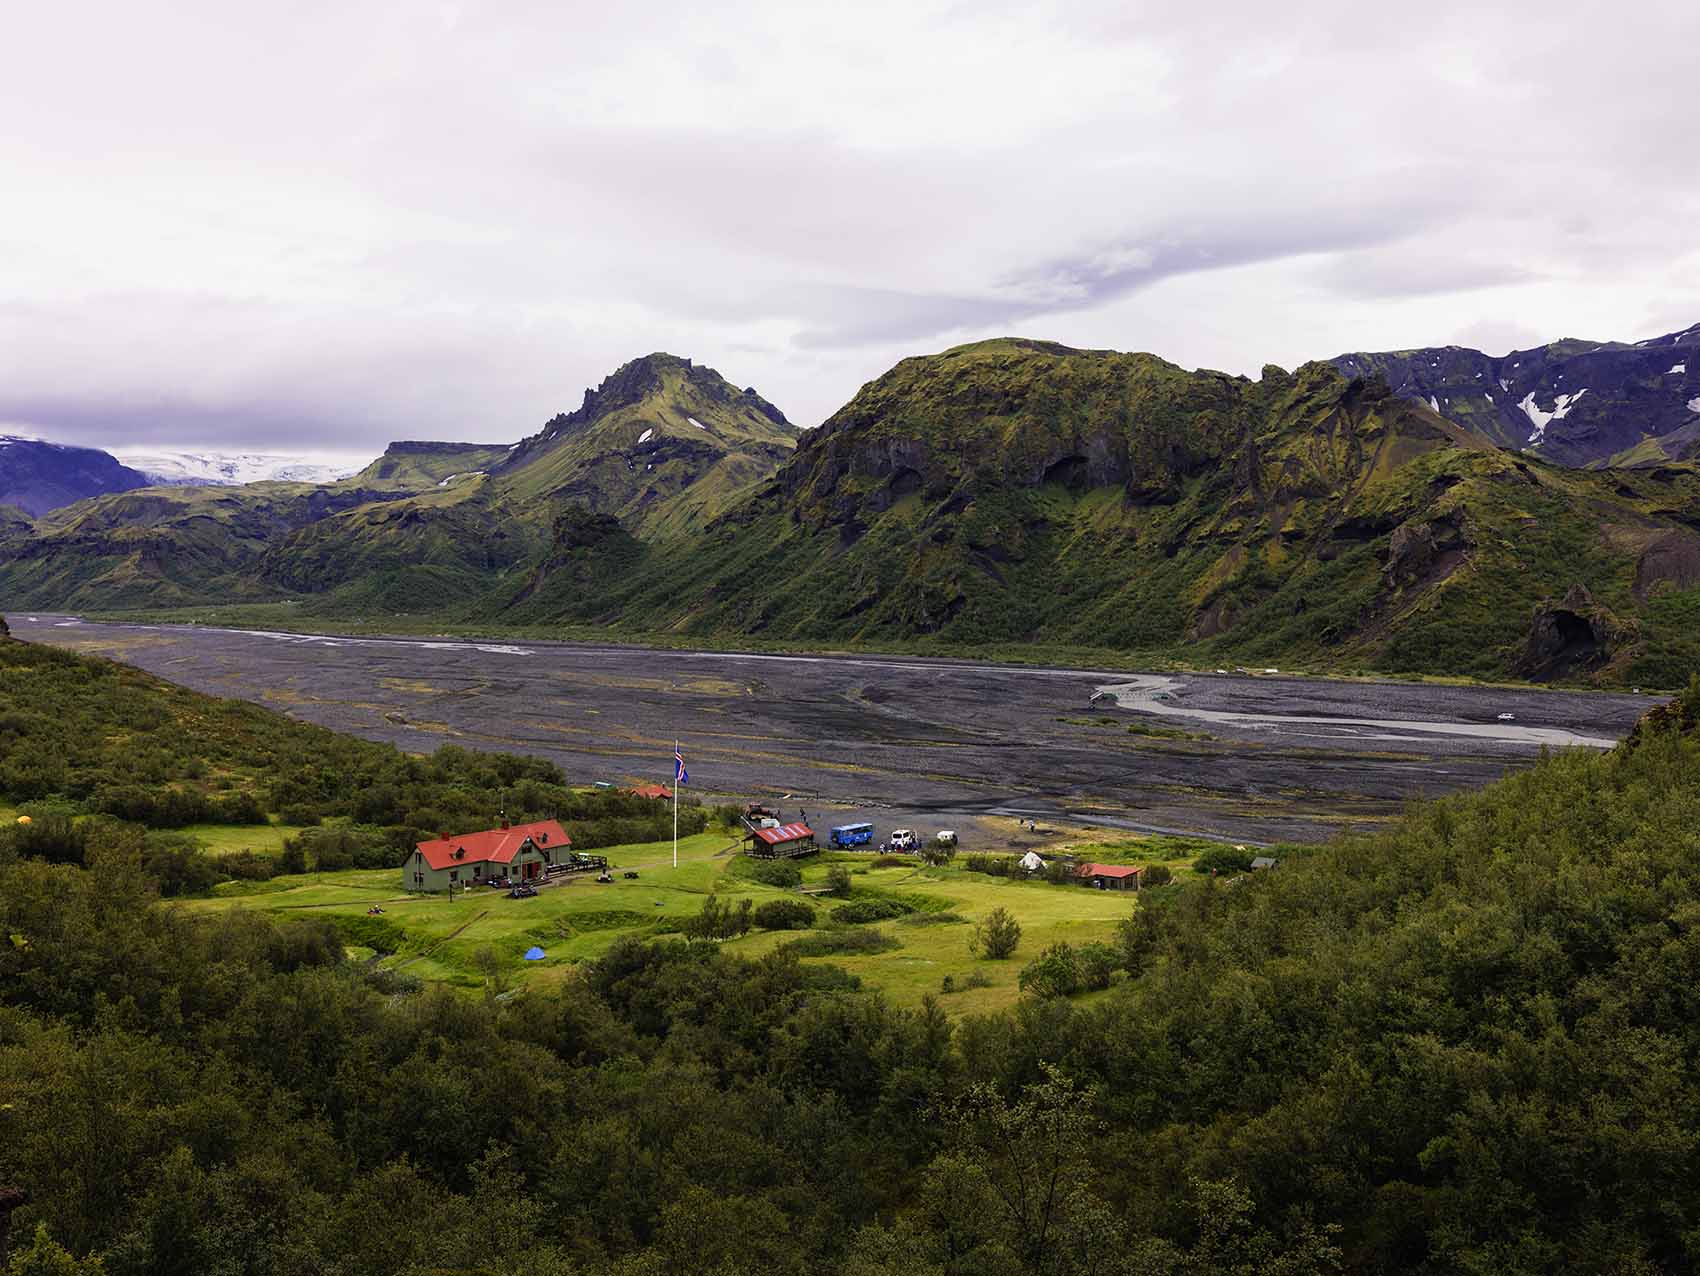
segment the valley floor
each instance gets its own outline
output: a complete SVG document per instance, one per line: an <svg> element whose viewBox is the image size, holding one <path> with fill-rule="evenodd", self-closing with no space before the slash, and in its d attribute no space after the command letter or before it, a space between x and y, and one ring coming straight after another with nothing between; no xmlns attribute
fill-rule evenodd
<svg viewBox="0 0 1700 1276"><path fill-rule="evenodd" d="M676 740L689 761L691 793L707 801L765 800L820 827L849 820L962 831L964 846L1021 847L1008 833L1013 819L1202 835L1247 842L1307 841L1389 819L1408 799L1480 786L1531 762L1546 745L1619 739L1653 700L1646 696L1470 686L1338 681L1277 675L1167 675L1158 683L1104 670L1027 667L901 657L763 655L535 641L411 639L87 622L63 615L10 615L16 636L119 659L200 691L247 698L336 729L426 752L446 743L543 755L583 782L667 781ZM1116 687L1123 703L1093 697Z"/></svg>

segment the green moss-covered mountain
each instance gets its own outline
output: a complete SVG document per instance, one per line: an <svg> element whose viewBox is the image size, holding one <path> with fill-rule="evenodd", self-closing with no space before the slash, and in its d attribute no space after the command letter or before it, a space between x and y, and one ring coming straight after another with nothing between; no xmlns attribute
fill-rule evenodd
<svg viewBox="0 0 1700 1276"><path fill-rule="evenodd" d="M962 650L1044 644L1235 661L1546 677L1586 672L1656 682L1678 682L1696 656L1692 620L1700 608L1700 472L1685 464L1623 472L1568 471L1517 455L1393 393L1378 379L1348 379L1322 363L1256 380L1185 371L1153 357L1002 339L901 362L803 440L794 459L743 507L688 541L649 544L636 571L623 544L609 547L609 568L597 571L595 546L571 553L574 587L551 591L546 570L490 617L509 621L592 620L646 631L842 643L906 639Z"/></svg>
<svg viewBox="0 0 1700 1276"><path fill-rule="evenodd" d="M800 441L775 408L687 361L657 354L624 366L572 412L510 450L403 444L359 476L325 489L226 489L165 504L152 492L85 503L0 542L0 591L30 606L117 607L290 597L300 617L418 617L485 626L599 625L630 633L799 643L897 643L981 653L1036 645L1232 663L1680 684L1700 661L1700 471L1687 462L1594 469L1563 469L1396 392L1379 373L1349 376L1323 362L1248 378L1184 370L1155 357L1004 338L902 361Z"/></svg>
<svg viewBox="0 0 1700 1276"><path fill-rule="evenodd" d="M788 457L797 435L779 411L750 389L738 390L713 370L657 353L626 364L591 391L578 411L554 418L536 435L511 446L410 441L395 443L360 473L327 487L263 482L240 487L152 489L73 505L33 528L23 521L0 524L0 596L15 604L83 608L168 607L214 601L304 600L309 612L330 616L450 613L549 555L553 527L564 511L580 507L614 517L649 538L689 533L738 504Z"/></svg>
<svg viewBox="0 0 1700 1276"><path fill-rule="evenodd" d="M1355 353L1337 356L1331 363L1347 376L1381 374L1398 395L1427 403L1440 415L1479 432L1508 449L1527 450L1565 466L1655 464L1700 454L1700 323L1683 331L1633 343L1563 340L1496 358L1472 349L1454 346L1379 353Z"/></svg>

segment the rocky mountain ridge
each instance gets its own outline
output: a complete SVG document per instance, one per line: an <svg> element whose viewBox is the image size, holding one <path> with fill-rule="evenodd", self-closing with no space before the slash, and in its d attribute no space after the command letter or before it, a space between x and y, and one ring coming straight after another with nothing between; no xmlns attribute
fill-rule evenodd
<svg viewBox="0 0 1700 1276"><path fill-rule="evenodd" d="M1563 340L1496 358L1469 348L1453 346L1391 352L1342 354L1329 361L1347 377L1380 374L1399 396L1428 404L1434 411L1511 449L1531 451L1554 463L1571 467L1656 463L1700 454L1700 323L1682 331L1633 343Z"/></svg>
<svg viewBox="0 0 1700 1276"><path fill-rule="evenodd" d="M107 452L14 435L0 435L0 505L11 505L34 518L89 497L148 486L149 480L144 474L124 465Z"/></svg>

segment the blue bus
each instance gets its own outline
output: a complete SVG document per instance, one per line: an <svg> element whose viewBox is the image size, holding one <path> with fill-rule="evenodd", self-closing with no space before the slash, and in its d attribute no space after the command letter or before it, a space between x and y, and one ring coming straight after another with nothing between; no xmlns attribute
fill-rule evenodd
<svg viewBox="0 0 1700 1276"><path fill-rule="evenodd" d="M873 839L873 825L869 823L859 823L833 827L830 831L830 841L833 846L843 848L867 844Z"/></svg>

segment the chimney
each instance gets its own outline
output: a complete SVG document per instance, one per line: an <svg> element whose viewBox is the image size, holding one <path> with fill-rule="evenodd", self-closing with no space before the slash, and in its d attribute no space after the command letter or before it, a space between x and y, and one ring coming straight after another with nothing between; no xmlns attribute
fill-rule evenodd
<svg viewBox="0 0 1700 1276"><path fill-rule="evenodd" d="M510 828L510 823L506 818L502 818L500 825L501 829L506 830Z"/></svg>
<svg viewBox="0 0 1700 1276"><path fill-rule="evenodd" d="M450 840L450 834L446 831L439 831L439 840L447 842L446 841Z"/></svg>

